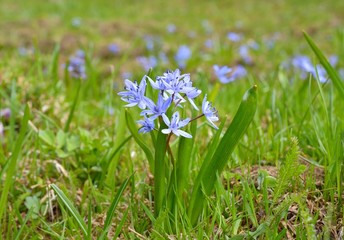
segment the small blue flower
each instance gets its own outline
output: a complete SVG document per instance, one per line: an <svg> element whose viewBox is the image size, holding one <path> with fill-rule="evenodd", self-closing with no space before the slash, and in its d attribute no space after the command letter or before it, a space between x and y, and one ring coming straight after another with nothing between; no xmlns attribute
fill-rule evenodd
<svg viewBox="0 0 344 240"><path fill-rule="evenodd" d="M147 57L141 56L136 58L138 62L143 68L146 72L151 68L153 68L157 66L158 62L156 58L157 57L151 56Z"/></svg>
<svg viewBox="0 0 344 240"><path fill-rule="evenodd" d="M228 66L219 67L218 65L214 65L213 67L215 74L220 81L220 82L225 84L231 82L232 82L240 78L244 77L247 73L246 69L241 65L237 65L236 67L232 68L226 67Z"/></svg>
<svg viewBox="0 0 344 240"><path fill-rule="evenodd" d="M85 58L85 54L82 50L78 50L75 54L75 55L70 58L69 61L67 69L70 73L73 78L77 78L86 79L86 73Z"/></svg>
<svg viewBox="0 0 344 240"><path fill-rule="evenodd" d="M145 109L147 105L147 98L144 96L146 87L146 77L145 75L138 86L137 81L133 82L127 79L125 81L125 89L126 91L119 92L118 95L121 96L122 100L129 103L130 104L125 105L125 107L132 107L137 105L141 109Z"/></svg>
<svg viewBox="0 0 344 240"><path fill-rule="evenodd" d="M118 45L113 43L109 45L108 44L108 48L109 52L115 55L119 54L120 53L120 49Z"/></svg>
<svg viewBox="0 0 344 240"><path fill-rule="evenodd" d="M148 51L152 51L154 48L154 39L153 37L148 35L149 36L145 36L144 38L146 46L146 48Z"/></svg>
<svg viewBox="0 0 344 240"><path fill-rule="evenodd" d="M216 129L218 129L218 127L212 122L220 120L219 119L218 116L218 114L217 110L213 107L209 101L207 101L207 95L205 95L205 96L202 103L202 112L208 121L211 125L212 126Z"/></svg>
<svg viewBox="0 0 344 240"><path fill-rule="evenodd" d="M170 33L175 33L176 31L176 25L172 24L169 24L167 27L167 31Z"/></svg>
<svg viewBox="0 0 344 240"><path fill-rule="evenodd" d="M230 82L228 75L229 75L229 74L232 70L232 69L226 66L223 66L221 67L217 65L214 65L213 68L214 71L216 76L220 81L222 83L226 83Z"/></svg>
<svg viewBox="0 0 344 240"><path fill-rule="evenodd" d="M191 57L192 53L189 47L185 45L183 45L179 47L177 52L175 56L175 59L177 63L180 68L185 68L187 62Z"/></svg>
<svg viewBox="0 0 344 240"><path fill-rule="evenodd" d="M192 138L192 135L184 131L179 129L185 126L190 122L190 118L187 118L183 120L180 120L179 112L176 112L172 115L171 122L165 114L162 115L163 119L163 120L168 127L168 129L164 129L163 128L162 133L166 134L170 134L171 132L177 136L181 136L180 135L187 138Z"/></svg>
<svg viewBox="0 0 344 240"><path fill-rule="evenodd" d="M239 48L239 54L242 59L243 60L245 64L251 64L253 62L252 58L249 53L249 46L245 45L241 45Z"/></svg>
<svg viewBox="0 0 344 240"><path fill-rule="evenodd" d="M143 119L145 120L140 120L136 122L140 124L143 126L139 129L139 133L147 133L152 131L153 129L154 131L155 126L154 121L148 118Z"/></svg>
<svg viewBox="0 0 344 240"><path fill-rule="evenodd" d="M238 79L242 78L247 75L247 72L244 66L240 65L238 65L234 67L231 75L231 81L234 81Z"/></svg>
<svg viewBox="0 0 344 240"><path fill-rule="evenodd" d="M227 34L227 38L231 41L234 42L238 42L242 40L242 35L234 32L230 32Z"/></svg>
<svg viewBox="0 0 344 240"><path fill-rule="evenodd" d="M9 108L3 108L5 109L1 109L0 112L0 119L3 118L8 120L10 118L11 114L11 109Z"/></svg>
<svg viewBox="0 0 344 240"><path fill-rule="evenodd" d="M212 39L209 39L204 42L204 46L209 49L213 48L214 47L214 43Z"/></svg>
<svg viewBox="0 0 344 240"><path fill-rule="evenodd" d="M153 101L149 99L147 99L147 105L148 109L141 112L141 114L142 116L151 115L149 118L150 120L154 120L163 114L166 113L167 110L171 104L172 100L172 98L170 97L166 100L164 102L163 96L160 94L159 93L157 105L156 103L156 106Z"/></svg>

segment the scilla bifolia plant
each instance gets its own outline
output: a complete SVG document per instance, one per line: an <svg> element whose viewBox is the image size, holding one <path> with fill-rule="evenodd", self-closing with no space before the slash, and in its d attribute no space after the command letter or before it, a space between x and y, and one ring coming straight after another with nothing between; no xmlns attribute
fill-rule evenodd
<svg viewBox="0 0 344 240"><path fill-rule="evenodd" d="M214 187L217 175L221 173L227 162L231 153L252 120L256 109L256 85L247 91L231 125L220 140L223 123L219 129L214 123L219 120L216 110L207 99L207 95L204 96L200 114L194 115L199 109L193 100L201 94L200 90L194 87L189 74L182 74L178 69L174 71L168 71L154 81L148 75L144 76L140 83L125 80L125 91L118 93L123 101L128 103L125 107L140 107L142 119L137 121L141 126L138 131L134 121L130 114L126 112L127 125L134 138L146 154L151 170L154 175L154 203L155 217L163 210L167 210L172 216L178 203L185 203L188 209L187 213L193 226L202 212L206 196L211 194ZM204 116L212 127L219 130L214 137L206 155L196 179L192 181L193 187L192 193L184 194L188 189L188 180L190 176L191 160L196 158L192 155L197 127L196 120ZM139 133L150 133L154 146L154 158L152 152ZM173 135L179 137L177 155L173 153L170 142ZM194 114L192 118L184 117L187 109L184 105L188 102L192 105ZM146 93L147 82L152 88L148 88ZM158 100L152 101L153 95ZM189 126L189 131L185 130Z"/></svg>

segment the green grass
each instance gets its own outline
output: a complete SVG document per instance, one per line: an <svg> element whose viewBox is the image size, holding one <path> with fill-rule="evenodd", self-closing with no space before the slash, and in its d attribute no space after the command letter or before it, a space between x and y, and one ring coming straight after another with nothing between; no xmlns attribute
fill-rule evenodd
<svg viewBox="0 0 344 240"><path fill-rule="evenodd" d="M40 1L13 1L3 0L0 9L0 109L11 108L10 118L0 117L5 132L0 138L0 239L84 239L88 238L111 239L187 239L288 239L339 239L343 226L344 127L343 80L338 73L344 66L343 2L339 1L256 1L112 1ZM190 73L195 85L209 97L218 111L223 130L229 127L247 89L257 84L257 109L253 121L229 156L221 174L212 173L211 179L214 191L209 190L200 181L195 188L201 194L204 207L200 211L200 217L190 219L187 200L192 194L194 182L207 155L211 157L216 150L216 158L222 161L221 149L217 151L210 143L223 137L201 120L189 128L195 135L193 142L176 138L171 139L171 150L177 158L176 176L188 176L175 182L186 191L175 192L177 198L169 200L171 212L155 202L154 167L155 146L160 146L155 134L137 134L139 113L136 109L126 110L117 93L123 89L123 73L132 72L131 80L140 81L145 72L136 61L137 56L157 55L162 49L170 60L169 64L159 63L150 74L153 78L168 69L174 69L178 66L172 58L181 44L189 45L193 53L183 73ZM238 52L240 43L231 43L225 36L230 31L243 33L242 44L255 40L261 47L250 52L254 64L245 66L248 72L246 77L228 84L219 84L212 70L213 64L233 66L241 61ZM295 54L307 54L314 63L322 63L331 77L325 84L310 76L303 81L298 72L283 66ZM87 80L72 79L63 66L77 49L83 49L86 54ZM146 50L144 39L148 34L159 39L153 52ZM115 56L108 53L107 46L111 43L119 44L121 53ZM333 54L339 56L338 65L333 69L325 59ZM166 28L169 23L176 24L177 30L174 34L167 33ZM203 43L210 38L215 46L208 50ZM202 25L205 20L213 27L209 34ZM81 21L80 26L73 26L72 21L78 17ZM19 47L26 47L28 54L20 55ZM265 43L272 38L275 42L272 49ZM164 179L160 179L159 185L164 187ZM189 37L191 31L197 36ZM201 99L195 101L200 106Z"/></svg>

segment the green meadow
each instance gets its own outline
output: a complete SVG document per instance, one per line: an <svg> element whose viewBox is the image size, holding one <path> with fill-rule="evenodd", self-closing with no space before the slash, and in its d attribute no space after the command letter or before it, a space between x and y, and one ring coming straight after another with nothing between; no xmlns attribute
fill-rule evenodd
<svg viewBox="0 0 344 240"><path fill-rule="evenodd" d="M343 239L344 235L344 28L344 2L336 0L214 1L157 1L124 1L2 0L0 9L0 239Z"/></svg>

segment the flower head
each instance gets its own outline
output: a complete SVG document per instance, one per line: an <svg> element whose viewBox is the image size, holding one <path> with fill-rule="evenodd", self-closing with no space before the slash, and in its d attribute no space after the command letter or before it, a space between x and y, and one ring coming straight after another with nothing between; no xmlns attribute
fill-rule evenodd
<svg viewBox="0 0 344 240"><path fill-rule="evenodd" d="M154 120L148 119L150 118L145 118L144 120L140 120L136 122L140 124L143 126L139 129L139 133L146 133L151 131L154 130L155 125L154 124Z"/></svg>
<svg viewBox="0 0 344 240"><path fill-rule="evenodd" d="M73 78L77 78L86 79L86 73L85 58L85 54L82 50L78 50L75 54L75 55L70 58L69 61L67 68L68 72L70 72L70 73Z"/></svg>
<svg viewBox="0 0 344 240"><path fill-rule="evenodd" d="M151 100L147 98L147 101L146 101L148 109L141 112L141 114L142 116L151 115L148 119L153 120L165 113L171 104L172 100L172 98L170 97L166 100L164 100L162 95L160 94L159 93L157 104L153 104L155 103Z"/></svg>
<svg viewBox="0 0 344 240"><path fill-rule="evenodd" d="M227 35L227 37L230 41L235 42L240 42L238 41L242 40L242 35L234 32L229 32Z"/></svg>
<svg viewBox="0 0 344 240"><path fill-rule="evenodd" d="M109 52L115 55L119 54L120 52L120 48L117 44L111 43L113 44L108 45L108 48Z"/></svg>
<svg viewBox="0 0 344 240"><path fill-rule="evenodd" d="M162 132L162 133L166 134L170 134L171 132L177 136L181 136L180 135L187 138L192 138L192 136L188 133L184 131L179 129L185 126L189 123L190 119L191 118L187 118L183 120L180 120L179 112L175 112L172 116L170 121L168 118L165 114L162 115L163 119L163 120L168 127L167 129L163 129Z"/></svg>
<svg viewBox="0 0 344 240"><path fill-rule="evenodd" d="M218 127L212 122L220 120L219 119L218 117L218 113L217 111L212 105L208 100L207 102L207 96L206 94L203 100L202 107L202 112L208 121L211 125L212 126L216 129L218 129Z"/></svg>
<svg viewBox="0 0 344 240"><path fill-rule="evenodd" d="M185 68L186 64L186 63L191 57L192 53L189 47L185 45L183 45L179 47L177 52L175 56L175 59L177 63L180 68Z"/></svg>
<svg viewBox="0 0 344 240"><path fill-rule="evenodd" d="M232 82L240 78L244 77L247 73L246 69L241 65L237 65L236 67L232 68L230 68L226 66L219 67L218 65L214 65L213 68L216 76L220 81L222 83L227 83Z"/></svg>
<svg viewBox="0 0 344 240"><path fill-rule="evenodd" d="M147 71L151 68L153 68L157 66L158 62L156 58L157 57L151 56L147 57L141 56L136 58L137 62L142 66L145 71Z"/></svg>
<svg viewBox="0 0 344 240"><path fill-rule="evenodd" d="M129 103L125 106L128 107L132 107L138 105L139 108L144 109L146 108L147 102L147 98L144 96L146 87L146 77L145 75L138 86L137 81L133 82L127 79L125 81L125 89L126 91L119 92L118 95L120 95L122 100Z"/></svg>

